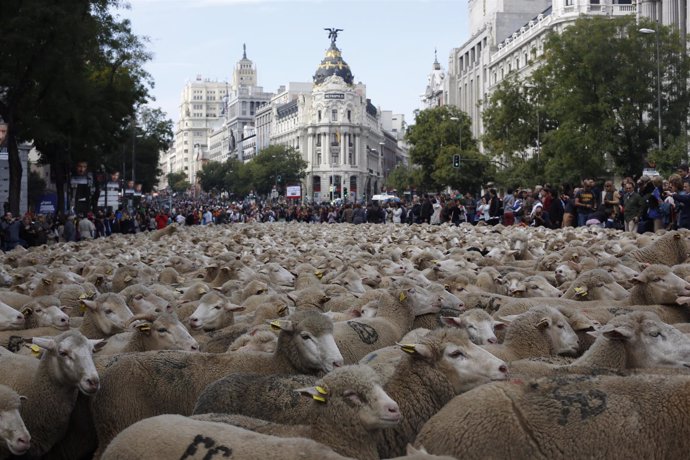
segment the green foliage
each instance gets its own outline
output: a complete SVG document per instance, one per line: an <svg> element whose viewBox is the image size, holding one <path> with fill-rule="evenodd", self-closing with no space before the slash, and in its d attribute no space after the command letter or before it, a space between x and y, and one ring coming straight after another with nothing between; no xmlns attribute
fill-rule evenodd
<svg viewBox="0 0 690 460"><path fill-rule="evenodd" d="M300 182L306 175L307 162L303 160L301 154L293 148L280 145L271 145L259 153L247 166L250 168L253 188L255 192L261 195L270 193L275 184L280 191L287 185L296 184Z"/></svg>
<svg viewBox="0 0 690 460"><path fill-rule="evenodd" d="M101 165L122 165L123 147L127 144L129 121L138 107L146 102L151 81L143 66L150 57L144 46L145 40L133 34L130 22L117 16L117 10L122 4L120 0L73 0L62 2L46 2L38 0L4 0L2 7L3 29L0 50L0 87L4 89L0 97L0 115L9 123L11 142L10 147L10 207L18 207L18 180L22 168L15 160L16 141L32 140L41 154L41 163L50 164L55 178L58 195L58 208L63 209L62 198L67 172L77 160L87 160L93 167ZM152 162L143 154L141 172Z"/></svg>
<svg viewBox="0 0 690 460"><path fill-rule="evenodd" d="M173 191L178 193L186 191L190 186L190 184L187 179L187 175L183 172L174 172L166 174L168 184Z"/></svg>
<svg viewBox="0 0 690 460"><path fill-rule="evenodd" d="M249 167L242 162L236 159L231 159L223 163L219 162L209 162L202 167L202 170L197 173L197 178L203 190L207 192L220 192L225 191L238 196L244 196L248 194L251 189L251 172Z"/></svg>
<svg viewBox="0 0 690 460"><path fill-rule="evenodd" d="M406 139L410 144L410 159L414 165L419 166L419 188L423 191L439 191L448 186L468 191L473 191L490 176L491 167L488 161L482 161L477 149L476 142L471 136L469 117L456 108L448 106L443 106L421 111L417 113L415 125L411 126L406 135ZM458 170L452 166L452 155L458 153L471 164L467 167L462 167Z"/></svg>
<svg viewBox="0 0 690 460"><path fill-rule="evenodd" d="M395 189L400 195L405 191L415 190L419 187L420 179L420 169L409 166L398 164L389 174L385 182L385 187L389 189Z"/></svg>
<svg viewBox="0 0 690 460"><path fill-rule="evenodd" d="M662 95L662 134L664 145L661 152L652 148L656 143L657 136L656 36L639 33L641 27L656 28L656 24L636 23L634 17L603 18L590 17L580 19L560 34L553 33L548 37L541 65L532 75L532 80L525 84L510 76L502 82L492 96L483 114L486 134L483 141L488 153L506 164L508 171L499 173L498 179L528 184L547 181L553 183L575 183L586 177L598 178L619 175L639 176L647 158L661 163L670 165L687 156L686 136L682 135L690 101L685 84L688 77L688 59L683 45L675 31L662 25L659 30ZM536 144L539 132L541 150L538 158L530 158Z"/></svg>

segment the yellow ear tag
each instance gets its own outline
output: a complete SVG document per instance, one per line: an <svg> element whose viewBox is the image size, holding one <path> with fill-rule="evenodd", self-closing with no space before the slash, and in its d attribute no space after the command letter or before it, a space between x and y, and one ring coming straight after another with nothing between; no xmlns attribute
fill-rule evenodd
<svg viewBox="0 0 690 460"><path fill-rule="evenodd" d="M326 389L320 386L315 386L317 387L314 387L316 391L322 395L327 395L328 393Z"/></svg>
<svg viewBox="0 0 690 460"><path fill-rule="evenodd" d="M280 322L276 320L277 321L274 321L270 322L270 326L275 330L279 330L281 329Z"/></svg>
<svg viewBox="0 0 690 460"><path fill-rule="evenodd" d="M451 288L450 285L446 284L444 286L444 290L449 291L450 291Z"/></svg>
<svg viewBox="0 0 690 460"><path fill-rule="evenodd" d="M323 273L321 271L318 271L314 272L314 274L317 278L321 279L323 277Z"/></svg>
<svg viewBox="0 0 690 460"><path fill-rule="evenodd" d="M37 356L39 355L41 350L39 346L35 344L31 344L30 348L33 354Z"/></svg>
<svg viewBox="0 0 690 460"><path fill-rule="evenodd" d="M401 350L409 354L414 354L416 351L416 345L412 344L401 344Z"/></svg>
<svg viewBox="0 0 690 460"><path fill-rule="evenodd" d="M152 328L151 327L150 325L144 325L138 328L140 329L138 330L143 331L148 331Z"/></svg>
<svg viewBox="0 0 690 460"><path fill-rule="evenodd" d="M86 299L84 298L88 298L87 297L86 293L84 293L80 295L79 298L81 300Z"/></svg>
<svg viewBox="0 0 690 460"><path fill-rule="evenodd" d="M402 301L406 300L407 296L403 293L401 292L399 296L399 299L402 303Z"/></svg>
<svg viewBox="0 0 690 460"><path fill-rule="evenodd" d="M80 310L82 313L86 313L87 309L86 304L82 302L80 302Z"/></svg>
<svg viewBox="0 0 690 460"><path fill-rule="evenodd" d="M316 395L312 395L312 398L317 401L325 403L327 399L322 396Z"/></svg>
<svg viewBox="0 0 690 460"><path fill-rule="evenodd" d="M576 287L575 290L576 295L582 297L587 296L588 292L588 291L586 288L582 287Z"/></svg>

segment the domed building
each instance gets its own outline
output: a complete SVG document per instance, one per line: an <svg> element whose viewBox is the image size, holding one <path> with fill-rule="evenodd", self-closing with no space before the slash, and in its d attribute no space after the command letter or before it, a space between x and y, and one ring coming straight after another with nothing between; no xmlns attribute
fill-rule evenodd
<svg viewBox="0 0 690 460"><path fill-rule="evenodd" d="M402 161L402 153L398 145L398 139L391 125L392 112L381 113L367 97L365 84L354 82L354 76L336 43L338 29L330 29L331 44L313 76L312 85L292 84L278 92L269 105L257 111L256 129L257 133L257 149L265 148L268 144L281 144L291 146L300 151L308 165L306 178L301 186L301 198L309 201L322 202L340 198L349 201L367 200L381 191L385 177L398 161Z"/></svg>

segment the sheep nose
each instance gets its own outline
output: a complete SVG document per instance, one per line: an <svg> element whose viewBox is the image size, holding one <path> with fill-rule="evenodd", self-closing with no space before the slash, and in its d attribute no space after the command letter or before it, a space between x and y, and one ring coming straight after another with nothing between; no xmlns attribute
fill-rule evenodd
<svg viewBox="0 0 690 460"><path fill-rule="evenodd" d="M67 322L68 320L65 318L60 318L60 322L63 323Z"/></svg>
<svg viewBox="0 0 690 460"><path fill-rule="evenodd" d="M22 451L26 449L30 446L30 435L26 434L28 435L22 437L18 437L15 442L17 447Z"/></svg>
<svg viewBox="0 0 690 460"><path fill-rule="evenodd" d="M399 407L397 403L393 402L389 402L391 403L387 403L385 407L388 413L392 415L399 415L400 413Z"/></svg>
<svg viewBox="0 0 690 460"><path fill-rule="evenodd" d="M25 319L23 315L19 314L21 315L17 315L16 319L19 320L23 320Z"/></svg>
<svg viewBox="0 0 690 460"><path fill-rule="evenodd" d="M192 351L198 351L199 349L199 345L195 343L196 344L191 345L191 347L190 347Z"/></svg>
<svg viewBox="0 0 690 460"><path fill-rule="evenodd" d="M342 360L336 360L335 362L334 360L332 364L334 368L341 367L344 365L344 361Z"/></svg>
<svg viewBox="0 0 690 460"><path fill-rule="evenodd" d="M508 370L507 366L504 364L503 364L499 366L499 372L507 374Z"/></svg>
<svg viewBox="0 0 690 460"><path fill-rule="evenodd" d="M487 339L487 342L490 344L495 344L497 343L497 339L494 337Z"/></svg>

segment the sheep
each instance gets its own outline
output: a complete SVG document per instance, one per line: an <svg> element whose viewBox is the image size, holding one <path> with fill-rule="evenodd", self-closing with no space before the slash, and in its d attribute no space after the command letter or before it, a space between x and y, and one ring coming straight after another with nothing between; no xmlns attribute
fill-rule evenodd
<svg viewBox="0 0 690 460"><path fill-rule="evenodd" d="M506 331L505 338L503 344L491 344L483 346L491 353L508 362L535 356L545 356L576 353L578 346L578 340L577 336L562 313L551 307L534 307L527 312L517 316L503 317L504 320L511 322Z"/></svg>
<svg viewBox="0 0 690 460"><path fill-rule="evenodd" d="M202 336L197 336L201 346L201 350L205 352L216 353L222 353L229 350L231 344L241 336L248 333L252 329L260 325L265 325L267 321L278 319L289 315L289 308L281 302L273 302L260 305L251 316L246 316L242 318L238 318L238 323L221 329L209 332Z"/></svg>
<svg viewBox="0 0 690 460"><path fill-rule="evenodd" d="M538 458L561 459L572 458L574 452L580 458L598 458L609 454L619 458L684 458L687 454L686 440L690 434L687 418L690 390L690 379L686 376L662 376L640 375L622 377L608 376L575 375L543 378L532 382L497 382L482 386L455 398L425 424L415 442L425 446L431 453L453 455L459 458L485 458L488 452L497 458Z"/></svg>
<svg viewBox="0 0 690 460"><path fill-rule="evenodd" d="M664 264L670 266L686 263L688 253L688 249L686 241L680 233L676 231L672 231L665 234L648 246L626 254L622 259L627 262L632 259L644 264Z"/></svg>
<svg viewBox="0 0 690 460"><path fill-rule="evenodd" d="M26 319L23 315L14 308L0 301L0 331L4 331L21 329L25 329ZM0 345L5 346L1 342Z"/></svg>
<svg viewBox="0 0 690 460"><path fill-rule="evenodd" d="M541 275L531 275L523 278L515 283L511 291L509 287L509 294L514 297L524 297L528 298L532 297L558 297L562 294L558 289L553 286Z"/></svg>
<svg viewBox="0 0 690 460"><path fill-rule="evenodd" d="M99 296L94 300L83 299L82 302L85 312L83 322L79 330L85 335L90 338L105 338L125 330L127 321L133 316L132 312L128 309L124 300L120 295L112 293L106 293Z"/></svg>
<svg viewBox="0 0 690 460"><path fill-rule="evenodd" d="M223 295L216 291L212 291L203 295L199 302L197 307L189 319L189 324L191 329L209 331L220 329L234 324L234 312L243 311L245 307L233 304Z"/></svg>
<svg viewBox="0 0 690 460"><path fill-rule="evenodd" d="M200 347L174 313L166 312L159 314L150 313L135 315L127 321L134 328L135 332L123 332L110 337L105 345L98 355L107 355L132 352L142 352L152 350L175 350L198 351Z"/></svg>
<svg viewBox="0 0 690 460"><path fill-rule="evenodd" d="M20 309L24 305L29 302L33 299L31 296L25 295L17 292L7 291L0 291L0 301L16 309Z"/></svg>
<svg viewBox="0 0 690 460"><path fill-rule="evenodd" d="M256 353L216 354L169 351L148 352L122 355L103 370L103 384L101 390L92 401L91 407L101 452L118 432L140 419L163 413L175 413L190 414L199 395L206 386L229 372L288 373L321 373L343 365L343 360L333 338L333 326L331 321L322 314L311 311L298 311L285 320L275 320L271 324L280 329L277 348L274 354ZM121 395L124 390L128 396ZM151 388L157 389L152 394Z"/></svg>
<svg viewBox="0 0 690 460"><path fill-rule="evenodd" d="M484 267L478 274L476 280L475 285L484 292L503 295L506 291L503 279L500 273L494 267Z"/></svg>
<svg viewBox="0 0 690 460"><path fill-rule="evenodd" d="M178 285L184 282L186 280L172 267L166 267L160 271L158 278L159 282L166 285Z"/></svg>
<svg viewBox="0 0 690 460"><path fill-rule="evenodd" d="M86 299L92 300L97 296L99 292L95 286L88 282L86 283L65 285L55 294L62 306L70 308L68 314L72 317L80 315L80 306L81 300Z"/></svg>
<svg viewBox="0 0 690 460"><path fill-rule="evenodd" d="M203 295L211 291L211 287L209 287L206 283L202 282L197 282L184 289L180 298L180 302L190 302L199 300Z"/></svg>
<svg viewBox="0 0 690 460"><path fill-rule="evenodd" d="M403 455L406 444L411 442L426 421L456 395L492 380L502 380L506 378L508 370L504 362L470 341L465 331L452 328L442 328L431 332L415 344L402 344L401 348L406 356L402 357L391 376L385 383L384 390L399 403L403 421L397 426L380 433L377 445L380 458Z"/></svg>
<svg viewBox="0 0 690 460"><path fill-rule="evenodd" d="M70 319L66 312L71 309L64 307L60 307L60 302L58 298L53 296L48 295L39 297L24 305L20 310L26 319L25 328L30 329L41 327L53 327L60 330L67 330L70 325Z"/></svg>
<svg viewBox="0 0 690 460"><path fill-rule="evenodd" d="M345 359L345 363L356 363L368 353L379 348L392 345L411 329L415 316L432 312L439 309L425 303L419 299L415 288L397 290L398 295L396 299L386 290L373 290L366 293L378 308L376 317L334 323L334 333L338 347Z"/></svg>
<svg viewBox="0 0 690 460"><path fill-rule="evenodd" d="M605 270L601 269L594 269L582 273L574 280L569 288L563 295L563 299L580 300L610 300L617 301L626 299L631 294L615 281L612 275Z"/></svg>
<svg viewBox="0 0 690 460"><path fill-rule="evenodd" d="M7 449L13 455L21 456L29 450L30 446L31 437L20 414L20 406L27 398L18 394L11 388L5 385L0 385L0 438L5 442ZM0 447L0 457L4 457L3 452L4 448Z"/></svg>
<svg viewBox="0 0 690 460"><path fill-rule="evenodd" d="M497 343L497 338L495 334L495 330L500 330L506 327L505 323L495 320L487 313L481 309L475 308L465 311L456 317L451 316L443 317L443 321L446 325L460 328L466 330L471 341L477 345L492 344Z"/></svg>
<svg viewBox="0 0 690 460"><path fill-rule="evenodd" d="M150 237L151 241L156 242L164 237L168 237L174 234L177 230L177 226L174 224L170 224L163 228L152 232Z"/></svg>
<svg viewBox="0 0 690 460"><path fill-rule="evenodd" d="M93 395L99 390L100 382L92 357L92 352L102 344L101 340L89 340L77 331L71 330L50 338L33 338L33 343L45 351L41 360L15 355L0 355L0 368L14 370L0 375L0 383L9 386L19 393L27 396L28 400L23 404L20 412L32 437L32 441L29 455L39 457L45 454L65 434L68 421L78 393Z"/></svg>
<svg viewBox="0 0 690 460"><path fill-rule="evenodd" d="M335 369L317 381L316 385L293 390L310 398L310 415L304 421L309 425L281 425L243 416L223 417L228 422L266 434L307 437L329 446L339 454L364 460L379 459L376 450L377 435L380 429L397 426L401 419L401 414L397 403L388 396L381 386L380 380L374 371L367 366L355 365ZM337 430L323 429L338 426Z"/></svg>
<svg viewBox="0 0 690 460"><path fill-rule="evenodd" d="M261 434L223 423L204 421L178 415L167 414L142 420L122 431L110 444L103 454L102 460L147 460L153 458L186 459L196 455L211 459L217 455L247 460L273 460L299 458L333 460L348 460L326 446L309 439L301 438L282 438Z"/></svg>
<svg viewBox="0 0 690 460"><path fill-rule="evenodd" d="M255 351L259 352L272 353L275 351L277 344L277 335L272 331L264 328L264 326L256 326L236 339L230 344L227 351L229 352L236 351Z"/></svg>

